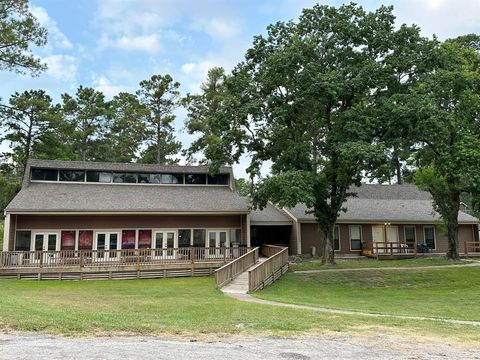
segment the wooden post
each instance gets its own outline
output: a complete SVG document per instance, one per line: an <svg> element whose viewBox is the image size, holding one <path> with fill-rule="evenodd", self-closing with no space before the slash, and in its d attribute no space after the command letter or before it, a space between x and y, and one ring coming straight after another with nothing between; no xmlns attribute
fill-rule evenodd
<svg viewBox="0 0 480 360"><path fill-rule="evenodd" d="M84 254L83 250L80 250L80 267L83 268L84 266Z"/></svg>
<svg viewBox="0 0 480 360"><path fill-rule="evenodd" d="M226 261L226 247L223 247L224 251L223 256L223 262L225 265Z"/></svg>
<svg viewBox="0 0 480 360"><path fill-rule="evenodd" d="M464 241L464 243L465 255L468 256L468 250L467 241Z"/></svg>
<svg viewBox="0 0 480 360"><path fill-rule="evenodd" d="M40 251L40 256L41 254L40 259L40 268L44 267L43 266L43 259L44 255L43 251Z"/></svg>

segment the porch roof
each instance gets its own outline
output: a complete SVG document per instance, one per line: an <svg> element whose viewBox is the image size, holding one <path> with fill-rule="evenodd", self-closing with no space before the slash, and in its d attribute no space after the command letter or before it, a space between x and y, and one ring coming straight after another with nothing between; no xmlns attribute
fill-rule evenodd
<svg viewBox="0 0 480 360"><path fill-rule="evenodd" d="M440 221L440 215L434 211L430 193L420 190L414 185L389 185L365 184L353 190L358 196L348 198L344 206L348 210L341 213L338 219L339 222L392 222L431 223ZM287 210L300 221L314 221L314 214L306 214L307 208L304 204L299 204L293 208ZM459 212L459 223L478 223L479 219L464 212Z"/></svg>
<svg viewBox="0 0 480 360"><path fill-rule="evenodd" d="M6 208L6 212L168 212L191 213L225 212L236 213L247 213L248 209L245 199L239 196L236 192L225 186L166 186L110 184L89 184L32 183L23 188Z"/></svg>
<svg viewBox="0 0 480 360"><path fill-rule="evenodd" d="M268 203L266 207L262 210L258 209L252 210L250 214L250 221L252 225L259 224L263 225L267 224L270 225L287 224L292 224L293 220L286 214L285 214L283 210L279 209L272 205L273 204Z"/></svg>

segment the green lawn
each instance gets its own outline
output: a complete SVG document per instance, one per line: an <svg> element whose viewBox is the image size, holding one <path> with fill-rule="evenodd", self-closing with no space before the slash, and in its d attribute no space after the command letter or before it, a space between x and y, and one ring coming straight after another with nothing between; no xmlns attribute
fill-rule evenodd
<svg viewBox="0 0 480 360"><path fill-rule="evenodd" d="M466 261L457 261L455 262L449 261L445 258L419 258L395 260L379 260L366 258L358 259L351 259L347 260L337 259L335 265L322 265L320 258L312 258L306 260L302 263L291 265L291 269L295 271L337 268L341 269L346 268L367 268L390 267L410 267L423 266L446 265L452 265L469 263Z"/></svg>
<svg viewBox="0 0 480 360"><path fill-rule="evenodd" d="M308 305L331 308L391 314L449 318L453 319L480 320L480 267L414 270L406 268L401 270L378 270L326 272L305 274L294 273L290 272L271 286L254 295L260 298L274 300L282 302Z"/></svg>
<svg viewBox="0 0 480 360"><path fill-rule="evenodd" d="M477 343L480 329L473 326L447 324L422 321L401 320L388 318L383 319L331 314L241 302L228 298L214 288L213 278L180 278L176 279L93 281L34 281L0 280L0 328L31 331L38 331L69 336L122 333L161 335L203 336L210 333L215 337L221 334L271 334L276 335L329 334L333 333L374 335L380 333L390 333L407 337L419 334L442 340L446 338L457 343ZM294 286L291 282L293 274L289 274L284 280L260 294L281 299L277 291ZM302 289L307 299L311 299L313 287Z"/></svg>

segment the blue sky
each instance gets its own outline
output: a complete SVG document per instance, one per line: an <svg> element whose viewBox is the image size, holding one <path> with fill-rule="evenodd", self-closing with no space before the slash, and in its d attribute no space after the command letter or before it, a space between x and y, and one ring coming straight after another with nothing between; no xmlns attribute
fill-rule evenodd
<svg viewBox="0 0 480 360"><path fill-rule="evenodd" d="M57 100L63 92L73 93L79 85L90 86L102 91L109 97L121 91L135 91L139 82L156 73L161 74L169 73L182 84L182 93L196 91L210 67L222 66L229 70L241 60L254 35L263 33L267 25L279 20L296 19L304 7L312 6L317 1L301 0L236 0L174 0L78 0L74 1L56 0L30 0L32 11L49 32L48 46L34 51L48 64L49 69L37 78L23 77L7 72L0 73L0 97L5 101L14 91L43 88ZM442 39L472 32L480 33L480 0L398 0L387 2L372 0L357 2L368 9L374 9L383 3L394 5L398 23L417 24L422 28L424 34L430 36L435 33ZM177 137L186 145L192 140L182 131L185 112L178 110L176 123ZM245 158L236 168L237 175L243 176L248 162ZM342 1L324 1L325 4L340 5Z"/></svg>

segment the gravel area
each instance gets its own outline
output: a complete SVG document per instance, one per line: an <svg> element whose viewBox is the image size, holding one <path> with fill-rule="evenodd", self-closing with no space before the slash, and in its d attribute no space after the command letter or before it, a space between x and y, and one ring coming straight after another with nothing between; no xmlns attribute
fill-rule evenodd
<svg viewBox="0 0 480 360"><path fill-rule="evenodd" d="M31 333L11 334L0 333L0 359L50 359L160 359L207 360L223 359L288 359L297 360L320 359L353 359L357 360L388 359L480 359L480 350L461 350L448 345L421 343L412 344L381 336L377 339L357 338L350 336L330 338L284 339L280 338L264 337L259 338L223 337L218 340L181 340L162 338L134 336L124 337L66 338Z"/></svg>

